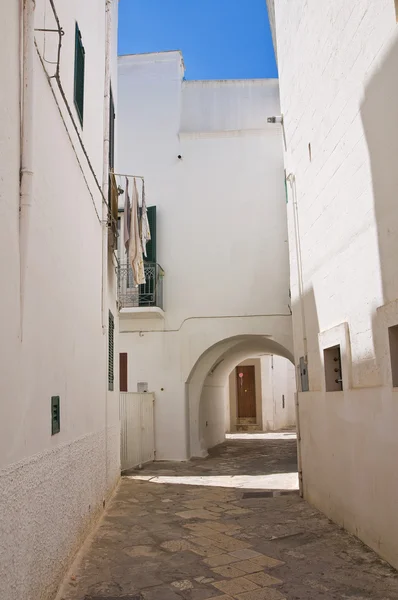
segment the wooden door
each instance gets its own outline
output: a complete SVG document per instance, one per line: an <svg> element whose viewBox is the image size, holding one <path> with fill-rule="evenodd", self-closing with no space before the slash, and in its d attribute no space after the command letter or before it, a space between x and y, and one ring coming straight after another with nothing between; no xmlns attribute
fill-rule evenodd
<svg viewBox="0 0 398 600"><path fill-rule="evenodd" d="M255 366L240 366L236 368L237 390L238 418L256 418L256 401L255 378Z"/></svg>
<svg viewBox="0 0 398 600"><path fill-rule="evenodd" d="M120 392L128 392L128 370L127 366L128 362L128 357L127 353L119 353L119 376Z"/></svg>

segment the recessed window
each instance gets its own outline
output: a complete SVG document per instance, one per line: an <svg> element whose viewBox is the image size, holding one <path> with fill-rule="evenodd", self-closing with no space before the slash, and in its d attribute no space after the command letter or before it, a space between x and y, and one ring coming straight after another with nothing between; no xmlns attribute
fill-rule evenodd
<svg viewBox="0 0 398 600"><path fill-rule="evenodd" d="M393 387L398 387L398 325L390 327L388 330L389 334L390 359L391 361L392 383Z"/></svg>
<svg viewBox="0 0 398 600"><path fill-rule="evenodd" d="M51 423L52 429L51 433L54 435L60 432L60 396L52 396L51 399Z"/></svg>
<svg viewBox="0 0 398 600"><path fill-rule="evenodd" d="M329 348L324 349L324 361L326 392L337 391L342 391L343 389L340 344Z"/></svg>
<svg viewBox="0 0 398 600"><path fill-rule="evenodd" d="M81 33L76 22L75 33L75 54L74 77L74 102L81 125L83 125L84 103L84 91L85 69L85 51L83 46Z"/></svg>

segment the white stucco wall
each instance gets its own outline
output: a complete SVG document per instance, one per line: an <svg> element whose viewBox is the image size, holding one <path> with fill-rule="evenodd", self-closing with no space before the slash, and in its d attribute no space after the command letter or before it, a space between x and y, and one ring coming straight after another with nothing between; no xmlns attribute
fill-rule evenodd
<svg viewBox="0 0 398 600"><path fill-rule="evenodd" d="M119 475L119 445L118 392L107 393L107 337L101 327L101 225L95 211L101 215L101 199L54 80L55 100L36 51L34 57L34 128L33 199L31 208L22 322L19 307L20 288L18 207L19 201L19 139L20 15L14 3L9 3L0 28L8 49L0 59L0 68L5 84L0 93L0 171L0 242L3 252L0 270L4 283L1 303L2 327L2 351L0 386L0 597L8 600L53 599L58 584L117 482ZM60 74L73 112L73 80L75 20L79 23L86 51L85 112L82 136L98 179L102 181L105 3L90 0L83 2L56 3L64 31ZM60 395L61 431L51 436L51 398ZM49 2L36 0L36 27L49 26ZM117 318L114 290L110 290L109 305ZM44 47L42 34L38 34L37 41L41 53ZM47 53L51 50L50 33L47 37ZM113 10L116 28L117 6L114 2Z"/></svg>
<svg viewBox="0 0 398 600"><path fill-rule="evenodd" d="M274 355L270 356L261 356L262 395L263 427L263 431L277 431L281 429L295 426L296 422L295 405L295 396L296 386L294 365L289 361L282 357Z"/></svg>
<svg viewBox="0 0 398 600"><path fill-rule="evenodd" d="M184 458L199 451L198 446L187 448L188 422L193 420L198 427L200 394L207 371L198 385L198 402L189 408L191 391L185 386L195 364L212 345L231 337L248 334L269 335L290 351L289 280L285 196L281 133L279 128L266 123L267 117L280 113L277 82L272 80L224 82L182 82L183 64L180 52L119 57L119 140L117 171L145 176L147 205L157 205L157 259L164 269L164 320L121 319L120 349L129 354L129 384L134 390L137 381L148 381L150 390L156 393L157 458ZM213 361L217 360L217 349Z"/></svg>
<svg viewBox="0 0 398 600"><path fill-rule="evenodd" d="M200 408L200 425L203 432L204 443L207 449L211 448L223 442L225 438L226 427L225 412L225 406L227 390L225 385L210 385L205 382L203 386Z"/></svg>
<svg viewBox="0 0 398 600"><path fill-rule="evenodd" d="M296 361L305 354L304 337L308 340L309 375L310 393L299 393L304 489L306 498L398 567L398 526L395 507L398 494L398 480L392 475L398 444L393 425L397 418L396 392L392 389L387 327L398 322L397 306L398 282L396 269L398 208L395 199L398 180L395 157L397 153L398 125L395 107L398 96L398 87L395 75L398 62L395 2L362 0L354 5L341 0L329 2L275 0L276 26L282 109L287 139L286 167L296 178L299 228L301 245L305 331L302 323L298 282L293 201L290 193L288 208L295 354ZM323 349L337 343L342 347L344 392L324 392Z"/></svg>

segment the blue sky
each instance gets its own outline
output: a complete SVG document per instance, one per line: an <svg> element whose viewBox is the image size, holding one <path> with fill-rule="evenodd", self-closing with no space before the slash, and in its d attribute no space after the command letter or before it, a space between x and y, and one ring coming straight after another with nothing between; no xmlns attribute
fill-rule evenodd
<svg viewBox="0 0 398 600"><path fill-rule="evenodd" d="M119 0L119 54L128 54L172 50L182 50L184 58L187 79L220 79L277 77L277 72L271 38L265 0Z"/></svg>

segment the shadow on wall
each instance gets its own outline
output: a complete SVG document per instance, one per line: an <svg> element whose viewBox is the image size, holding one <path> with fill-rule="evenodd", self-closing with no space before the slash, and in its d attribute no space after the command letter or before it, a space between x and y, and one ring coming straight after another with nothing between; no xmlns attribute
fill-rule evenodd
<svg viewBox="0 0 398 600"><path fill-rule="evenodd" d="M318 391L322 389L323 365L320 353L319 341L318 337L320 332L318 316L315 295L313 287L311 287L304 294L303 300L305 311L305 319L307 335L308 355L309 381L310 391Z"/></svg>
<svg viewBox="0 0 398 600"><path fill-rule="evenodd" d="M397 166L398 148L398 39L396 39L365 87L364 99L361 105L361 115L368 148L372 179L375 217L379 255L383 299L381 303L385 305L392 302L398 298L398 270L397 266L398 246L398 170ZM388 327L396 323L397 307L390 306L391 310L374 312L372 325L375 348L375 365L380 384L390 383Z"/></svg>
<svg viewBox="0 0 398 600"><path fill-rule="evenodd" d="M380 65L366 86L364 98L361 107L361 115L369 153L373 184L375 215L377 230L384 305L398 297L398 271L397 267L398 245L398 168L397 164L398 150L398 38L393 44Z"/></svg>
<svg viewBox="0 0 398 600"><path fill-rule="evenodd" d="M308 373L309 391L320 391L322 388L321 380L323 376L323 368L321 359L318 335L320 333L317 309L314 290L311 286L304 294L302 300L304 308L304 324L300 303L299 301L293 302L292 308L293 324L293 329L295 352L295 364L299 378L298 385L298 390L301 391L302 387L300 379L300 370L299 366L300 357L305 357L305 346L304 337L307 341Z"/></svg>

